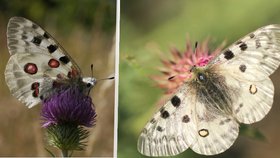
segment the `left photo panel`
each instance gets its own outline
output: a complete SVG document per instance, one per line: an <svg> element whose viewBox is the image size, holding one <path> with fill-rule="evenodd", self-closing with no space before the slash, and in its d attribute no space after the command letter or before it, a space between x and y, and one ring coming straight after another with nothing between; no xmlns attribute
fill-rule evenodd
<svg viewBox="0 0 280 158"><path fill-rule="evenodd" d="M116 46L115 42L116 26L116 0L69 1L65 0L55 1L41 1L31 0L27 3L22 1L8 1L0 0L0 45L1 49L0 78L0 156L18 156L29 157L33 156L52 157L86 156L91 157L114 157L114 122L115 78Z"/></svg>

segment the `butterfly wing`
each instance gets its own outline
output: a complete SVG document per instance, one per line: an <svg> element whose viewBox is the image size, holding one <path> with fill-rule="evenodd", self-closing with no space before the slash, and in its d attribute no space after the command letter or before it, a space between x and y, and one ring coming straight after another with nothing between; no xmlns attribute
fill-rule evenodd
<svg viewBox="0 0 280 158"><path fill-rule="evenodd" d="M37 104L41 101L40 97L42 92L52 88L53 81L59 78L61 79L69 77L76 78L80 77L81 73L80 69L66 52L49 34L36 24L22 17L14 17L9 20L7 31L7 36L8 48L11 56L6 67L5 74L6 82L12 94L28 107L31 107Z"/></svg>
<svg viewBox="0 0 280 158"><path fill-rule="evenodd" d="M239 125L236 121L249 124L260 120L268 113L272 106L274 89L272 82L268 77L271 74L279 67L280 61L280 25L270 25L259 29L242 38L237 42L226 49L222 53L209 63L208 68L215 71L218 74L225 77L225 83L229 89L227 90L237 94L230 95L232 101L232 105L230 105L232 111L232 115L228 115L225 113L213 113L206 109L207 106L196 101L196 106L197 121L196 123L198 132L195 138L197 138L194 144L190 146L195 152L206 155L212 155L220 153L229 148L237 138L239 130ZM209 106L211 102L205 103ZM209 99L212 97L204 96Z"/></svg>
<svg viewBox="0 0 280 158"><path fill-rule="evenodd" d="M235 102L233 106L233 112L238 121L244 123L248 124L256 122L260 120L268 113L272 106L273 101L274 89L272 81L267 77L271 74L279 67L280 61L280 25L268 25L257 30L240 39L240 40L223 51L219 56L209 63L209 67L216 70L216 71L226 77L227 85L238 88L239 97L235 98Z"/></svg>
<svg viewBox="0 0 280 158"><path fill-rule="evenodd" d="M43 29L38 25L29 20L22 17L12 17L9 21L7 29L7 38L8 48L11 55L19 53L42 53L50 55L61 62L63 62L70 70L73 66L76 69L79 74L81 74L81 71L79 67L71 57L63 48L48 32Z"/></svg>
<svg viewBox="0 0 280 158"><path fill-rule="evenodd" d="M230 87L235 87L236 91L239 95L233 99L234 101L232 109L233 115L238 121L242 123L249 124L259 121L265 117L270 110L273 104L274 88L273 84L270 78L266 76L261 77L259 76L264 74L254 76L241 71L236 71L232 70L233 68L220 67L218 72L224 75L226 79L226 84Z"/></svg>
<svg viewBox="0 0 280 158"><path fill-rule="evenodd" d="M192 118L195 125L196 125L195 132L194 140L192 144L190 144L190 148L197 153L205 155L215 155L223 152L232 146L238 136L239 130L239 125L236 121L232 116L223 114L218 112L216 113L212 111L210 112L207 108L207 106L210 107L211 102L201 103L197 100L195 107L195 113Z"/></svg>
<svg viewBox="0 0 280 158"><path fill-rule="evenodd" d="M139 137L138 142L138 151L144 155L151 156L167 156L176 155L186 150L189 146L194 140L195 132L194 134L195 128L194 122L190 120L194 112L193 109L194 101L188 93L190 93L188 86L182 86L168 102L162 107L146 125L142 131Z"/></svg>
<svg viewBox="0 0 280 158"><path fill-rule="evenodd" d="M246 73L257 75L261 75L259 77L251 78L249 79L258 79L260 80L271 74L279 67L280 61L280 25L269 25L258 29L242 38L232 45L227 48L219 55L210 62L209 65L210 67L216 64L220 65L220 67L230 67L234 66L241 71L246 70ZM249 66L251 68L246 68Z"/></svg>
<svg viewBox="0 0 280 158"><path fill-rule="evenodd" d="M195 92L185 83L165 105L154 116L146 125L139 137L138 142L138 151L143 154L149 156L171 156L176 155L184 151L190 147L191 149L200 154L207 155L212 155L220 153L228 149L235 141L238 135L239 129L239 125L232 116L228 116L220 113L218 114L211 113L207 108L207 103L201 103L197 100ZM213 104L209 102L208 104Z"/></svg>

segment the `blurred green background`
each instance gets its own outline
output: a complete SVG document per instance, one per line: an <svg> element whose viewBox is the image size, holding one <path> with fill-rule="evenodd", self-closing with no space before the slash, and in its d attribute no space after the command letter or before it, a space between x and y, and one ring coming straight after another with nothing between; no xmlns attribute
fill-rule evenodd
<svg viewBox="0 0 280 158"><path fill-rule="evenodd" d="M195 41L201 42L211 36L211 45L209 46L212 50L220 45L223 41L227 41L227 46L254 30L265 25L276 23L280 24L280 0L274 0L267 1L263 0L214 0L210 1L202 0L128 0L121 0L121 7L120 66L119 104L118 145L118 158L140 157L144 157L137 152L137 140L140 133L145 124L159 108L155 105L163 94L163 91L156 87L154 81L149 77L161 73L156 69L161 66L159 54L164 53L168 59L170 56L170 49L176 46L181 52L185 50L187 36L195 43ZM280 72L278 69L271 77L275 86L275 94L274 105L271 111L262 121L252 125L253 128L259 129L266 138L265 142L260 140L253 134L254 130L242 130L243 132L230 149L223 153L212 157L235 158L248 158L279 157L280 153L280 136L279 138L280 127L279 123L280 119L280 86L279 82L280 76ZM194 153L190 149L176 157L190 157L194 158L205 157ZM247 136L256 137L251 138Z"/></svg>
<svg viewBox="0 0 280 158"><path fill-rule="evenodd" d="M1 51L0 74L0 121L0 156L50 156L44 148L46 143L44 135L44 131L41 127L40 113L41 105L37 106L31 109L27 108L11 95L5 82L4 77L4 70L9 57L6 41L6 28L9 18L13 16L21 16L29 19L40 25L52 35L68 52L82 69L85 76L91 76L90 64L94 64L94 77L98 78L102 78L114 75L115 51L115 46L116 4L116 0L82 0L78 1L74 0L0 0L0 45ZM97 122L95 127L91 131L86 150L81 152L74 152L74 156L105 156L109 157L113 156L114 128L114 81L105 81L97 84L97 86L93 89L91 94L97 111ZM47 146L46 147L60 157L60 153L54 149Z"/></svg>

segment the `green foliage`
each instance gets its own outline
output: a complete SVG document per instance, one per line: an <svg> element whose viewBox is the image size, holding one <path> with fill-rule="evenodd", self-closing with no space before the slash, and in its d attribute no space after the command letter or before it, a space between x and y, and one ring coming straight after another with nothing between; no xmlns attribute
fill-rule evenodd
<svg viewBox="0 0 280 158"><path fill-rule="evenodd" d="M47 127L47 135L49 144L54 147L58 148L62 150L70 150L68 151L75 150L84 150L84 149L86 145L85 139L89 136L89 131L84 128L84 127L71 124L62 124L58 125L54 125Z"/></svg>
<svg viewBox="0 0 280 158"><path fill-rule="evenodd" d="M116 4L115 0L59 0L27 0L23 2L22 0L0 0L0 8L2 16L9 18L13 16L22 16L35 21L43 21L47 24L55 23L56 27L60 27L64 29L66 34L71 28L77 24L89 30L93 28L102 30L105 32L115 32L116 14ZM44 26L45 24L40 23Z"/></svg>
<svg viewBox="0 0 280 158"><path fill-rule="evenodd" d="M267 140L265 135L258 129L251 126L252 125L247 125L241 124L240 129L240 134L248 137L262 141L266 141Z"/></svg>

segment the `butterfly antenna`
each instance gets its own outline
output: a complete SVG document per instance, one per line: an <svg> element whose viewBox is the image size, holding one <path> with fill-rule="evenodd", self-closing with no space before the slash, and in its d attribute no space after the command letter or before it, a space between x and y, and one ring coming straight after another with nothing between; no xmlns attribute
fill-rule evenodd
<svg viewBox="0 0 280 158"><path fill-rule="evenodd" d="M91 64L91 76L93 79L93 64Z"/></svg>
<svg viewBox="0 0 280 158"><path fill-rule="evenodd" d="M108 78L97 79L97 81L108 80L113 80L115 78L113 77L106 77Z"/></svg>

